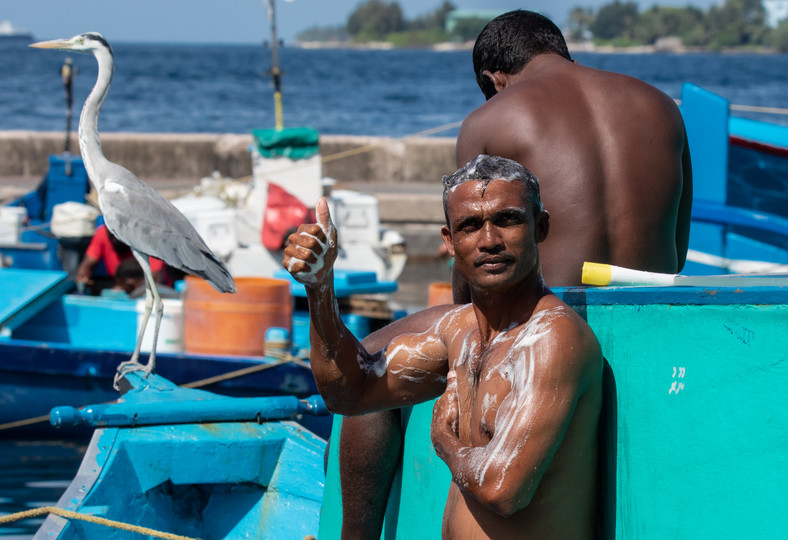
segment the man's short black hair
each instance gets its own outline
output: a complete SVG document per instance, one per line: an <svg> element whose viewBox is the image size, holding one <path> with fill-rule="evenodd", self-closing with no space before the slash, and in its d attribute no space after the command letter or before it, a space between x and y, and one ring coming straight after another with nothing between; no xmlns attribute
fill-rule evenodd
<svg viewBox="0 0 788 540"><path fill-rule="evenodd" d="M532 206L533 213L536 217L543 209L537 177L529 170L517 162L503 157L481 154L475 158L451 175L444 176L442 182L444 187L443 196L443 205L447 226L451 226L448 216L448 194L458 186L469 181L480 181L486 184L493 180L519 181L525 185L529 202Z"/></svg>
<svg viewBox="0 0 788 540"><path fill-rule="evenodd" d="M118 280L130 279L139 280L144 283L144 273L142 268L138 261L133 257L128 257L120 262L116 270L114 277Z"/></svg>
<svg viewBox="0 0 788 540"><path fill-rule="evenodd" d="M511 75L519 73L528 62L535 56L546 53L554 53L571 60L564 36L558 27L549 19L533 11L515 10L498 16L486 25L476 40L473 51L473 63L477 82L486 98L490 99L496 92L493 82L482 73L486 70L492 73L498 71Z"/></svg>

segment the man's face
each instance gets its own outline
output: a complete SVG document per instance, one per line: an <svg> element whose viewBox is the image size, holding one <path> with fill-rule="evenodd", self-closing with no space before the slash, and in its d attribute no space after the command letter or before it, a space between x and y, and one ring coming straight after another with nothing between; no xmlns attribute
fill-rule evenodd
<svg viewBox="0 0 788 540"><path fill-rule="evenodd" d="M448 194L447 203L449 226L442 228L443 237L450 254L455 257L455 267L472 287L495 290L509 287L520 282L539 265L537 242L543 241L547 234L547 214L543 212L536 219L528 198L525 184L518 181L492 180L487 184L481 181L469 181L461 184Z"/></svg>

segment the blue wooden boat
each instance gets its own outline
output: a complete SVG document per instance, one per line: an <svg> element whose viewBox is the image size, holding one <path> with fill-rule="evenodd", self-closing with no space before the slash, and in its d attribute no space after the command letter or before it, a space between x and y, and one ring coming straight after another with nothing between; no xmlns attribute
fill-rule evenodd
<svg viewBox="0 0 788 540"><path fill-rule="evenodd" d="M45 421L51 408L61 405L81 406L115 400L117 393L113 388L113 380L117 366L128 358L136 342L138 318L137 300L83 296L69 293L74 286L63 271L6 268L0 270L0 431L5 436L63 437L63 433L54 431ZM292 320L292 334L285 337L285 346L268 355L261 341L260 354L252 356L199 354L190 352L166 352L157 354L157 372L175 384L201 387L219 394L238 397L291 395L306 396L317 392L308 362L303 360L289 361L293 354L308 348L308 314L296 308ZM378 282L373 272L336 272L336 285L340 295L346 297L356 293L389 292L397 288L394 282ZM344 313L343 320L358 337L364 337L380 320L352 313ZM330 420L308 420L310 429L325 437L330 429ZM306 295L303 286L290 279L290 290L295 300ZM68 432L85 437L86 431Z"/></svg>
<svg viewBox="0 0 788 540"><path fill-rule="evenodd" d="M319 395L299 400L295 397L229 398L198 390L180 388L155 374L145 379L132 372L124 378L125 393L116 404L92 406L79 411L65 406L52 411L52 422L58 426L88 425L97 428L76 477L57 503L60 514L52 514L44 521L34 538L82 539L87 538L123 539L137 537L145 529L192 538L305 538L317 535L324 484L323 458L326 442L291 419L304 415L327 415L327 411Z"/></svg>
<svg viewBox="0 0 788 540"><path fill-rule="evenodd" d="M702 275L726 273L781 272L788 270L788 205L784 202L788 196L788 127L730 116L730 105L728 101L695 85L685 84L682 89L681 110L685 122L691 150L694 190L688 262L682 273L693 275Z"/></svg>

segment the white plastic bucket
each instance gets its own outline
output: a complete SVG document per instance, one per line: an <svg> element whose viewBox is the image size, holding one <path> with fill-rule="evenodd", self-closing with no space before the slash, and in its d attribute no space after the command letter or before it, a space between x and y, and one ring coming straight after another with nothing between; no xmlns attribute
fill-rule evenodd
<svg viewBox="0 0 788 540"><path fill-rule="evenodd" d="M0 208L0 243L9 244L15 244L19 242L23 226L27 218L27 210L23 207L4 206Z"/></svg>
<svg viewBox="0 0 788 540"><path fill-rule="evenodd" d="M178 353L183 352L183 301L179 299L163 299L163 314L160 327L156 351L163 353ZM153 342L155 315L152 311L141 346L141 352L150 352ZM142 320L145 310L145 302L143 298L136 302L137 320L137 340L141 330Z"/></svg>

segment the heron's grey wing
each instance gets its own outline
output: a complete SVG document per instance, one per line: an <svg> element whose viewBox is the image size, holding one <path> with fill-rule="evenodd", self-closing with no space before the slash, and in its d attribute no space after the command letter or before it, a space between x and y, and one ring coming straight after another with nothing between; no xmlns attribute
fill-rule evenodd
<svg viewBox="0 0 788 540"><path fill-rule="evenodd" d="M235 288L234 282L224 264L211 251L186 217L168 201L152 188L138 179L130 172L118 166L99 192L99 202L108 228L119 239L141 253L158 258L173 267L204 278L218 290L224 292L233 292Z"/></svg>

